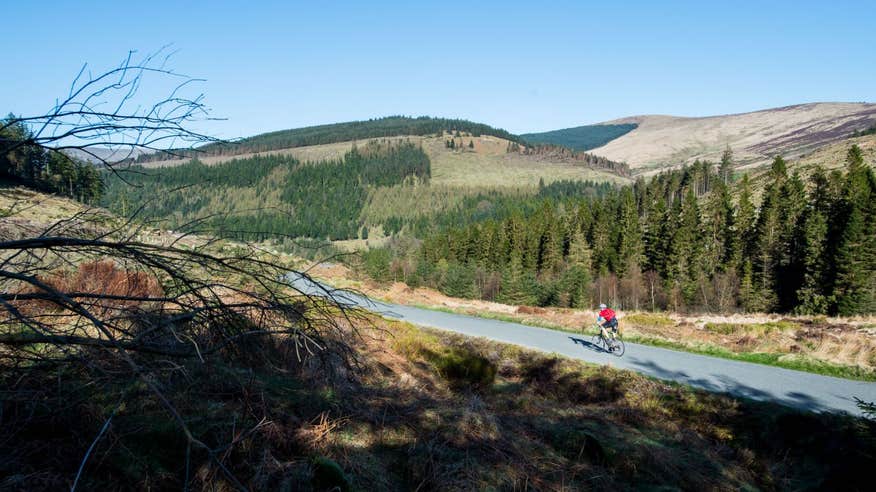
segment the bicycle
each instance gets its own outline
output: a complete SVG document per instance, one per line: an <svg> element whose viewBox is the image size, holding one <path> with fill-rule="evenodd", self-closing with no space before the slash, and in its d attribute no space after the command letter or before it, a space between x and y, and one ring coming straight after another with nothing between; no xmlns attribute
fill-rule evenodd
<svg viewBox="0 0 876 492"><path fill-rule="evenodd" d="M608 352L620 358L625 352L625 345L619 334L605 329L601 326L595 323L594 326L598 330L597 334L592 337L591 342L594 346L600 347L604 351ZM604 336L609 333L608 337Z"/></svg>

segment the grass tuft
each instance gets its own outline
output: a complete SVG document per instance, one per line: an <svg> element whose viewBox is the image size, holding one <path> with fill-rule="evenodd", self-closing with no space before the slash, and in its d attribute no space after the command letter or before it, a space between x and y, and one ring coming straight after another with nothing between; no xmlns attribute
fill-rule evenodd
<svg viewBox="0 0 876 492"><path fill-rule="evenodd" d="M334 491L349 492L352 488L350 481L339 464L333 460L323 456L320 456L313 459L311 464L313 472L311 480L311 484L316 491Z"/></svg>
<svg viewBox="0 0 876 492"><path fill-rule="evenodd" d="M453 348L441 354L434 354L429 357L439 373L443 377L455 388L482 389L490 387L496 379L497 365L480 355L461 348Z"/></svg>

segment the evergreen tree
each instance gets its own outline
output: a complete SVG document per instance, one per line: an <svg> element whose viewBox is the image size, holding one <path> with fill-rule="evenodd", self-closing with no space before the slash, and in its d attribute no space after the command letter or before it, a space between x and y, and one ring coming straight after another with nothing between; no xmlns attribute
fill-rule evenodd
<svg viewBox="0 0 876 492"><path fill-rule="evenodd" d="M754 298L758 310L771 311L777 307L776 283L778 279L778 266L781 254L782 238L784 226L781 222L782 210L784 206L782 199L782 189L787 178L786 164L781 157L775 157L769 174L772 179L764 192L763 202L758 216L753 247L754 285Z"/></svg>
<svg viewBox="0 0 876 492"><path fill-rule="evenodd" d="M639 217L638 208L635 197L631 188L627 187L622 192L622 201L620 215L620 231L618 251L619 261L617 271L618 275L624 275L631 266L639 267L643 261L643 235Z"/></svg>
<svg viewBox="0 0 876 492"><path fill-rule="evenodd" d="M8 122L14 118L11 114L6 120L0 120L0 180L25 186L41 191L61 194L86 203L95 203L104 192L103 182L100 174L92 164L71 157L58 151L47 150L37 145L31 143L34 137L29 128L22 121Z"/></svg>
<svg viewBox="0 0 876 492"><path fill-rule="evenodd" d="M801 252L803 256L803 282L796 294L799 304L796 311L802 314L825 314L829 308L830 301L828 293L824 290L825 280L825 256L828 228L827 219L824 212L815 205L805 211L800 230Z"/></svg>
<svg viewBox="0 0 876 492"><path fill-rule="evenodd" d="M744 257L747 257L752 251L755 240L757 211L752 201L752 195L748 176L746 173L741 180L739 190L739 200L734 217L733 222L734 226L732 231L733 239L731 242L731 261L728 263L733 266L740 266Z"/></svg>
<svg viewBox="0 0 876 492"><path fill-rule="evenodd" d="M525 272L519 254L513 254L510 262L503 271L501 289L498 298L499 302L514 305L531 305L535 303L534 284L532 277Z"/></svg>
<svg viewBox="0 0 876 492"><path fill-rule="evenodd" d="M719 166L719 177L724 185L728 185L731 180L734 166L732 150L728 147L724 151L721 158Z"/></svg>
<svg viewBox="0 0 876 492"><path fill-rule="evenodd" d="M701 226L698 202L694 190L689 189L682 204L681 214L679 218L679 227L673 239L674 245L673 250L681 254L675 257L680 267L679 276L685 301L689 304L693 302L697 288L696 282L701 279L703 264L702 266L703 243L700 239Z"/></svg>
<svg viewBox="0 0 876 492"><path fill-rule="evenodd" d="M666 252L671 228L668 223L668 213L665 200L658 195L656 188L651 187L648 191L650 205L645 227L644 234L645 265L647 270L655 271L663 275L666 270Z"/></svg>
<svg viewBox="0 0 876 492"><path fill-rule="evenodd" d="M746 258L742 260L741 267L739 294L739 299L740 307L747 312L755 311L761 306L755 292L753 269L752 263L750 259Z"/></svg>
<svg viewBox="0 0 876 492"><path fill-rule="evenodd" d="M805 244L800 229L807 202L805 187L797 172L784 182L781 189L781 207L779 213L779 222L781 229L778 248L777 275L775 286L779 311L790 311L798 304L797 291L803 286L805 266L804 256Z"/></svg>
<svg viewBox="0 0 876 492"><path fill-rule="evenodd" d="M858 145L853 145L847 156L848 171L842 197L842 207L845 213L845 219L835 258L836 268L835 294L836 303L835 312L843 316L876 312L876 177L871 169L864 164L862 153Z"/></svg>
<svg viewBox="0 0 876 492"><path fill-rule="evenodd" d="M705 201L702 213L703 217L702 225L703 263L704 272L710 276L726 265L731 261L734 237L733 231L734 223L734 211L728 187L720 180L713 188Z"/></svg>

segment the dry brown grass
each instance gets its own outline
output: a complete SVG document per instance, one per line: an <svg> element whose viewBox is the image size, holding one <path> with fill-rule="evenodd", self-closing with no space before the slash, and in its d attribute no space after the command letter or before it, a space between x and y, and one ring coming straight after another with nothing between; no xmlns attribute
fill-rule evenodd
<svg viewBox="0 0 876 492"><path fill-rule="evenodd" d="M63 292L141 298L163 296L163 290L155 277L144 271L138 271L123 269L111 260L99 260L79 264L75 270L68 270L60 271L40 280L56 290ZM108 307L125 307L137 304L137 300L104 300Z"/></svg>
<svg viewBox="0 0 876 492"><path fill-rule="evenodd" d="M152 275L144 271L126 270L110 260L101 260L81 263L74 269L57 270L37 279L49 289L44 290L30 284L17 291L22 295L33 294L51 296L52 291L62 292L75 298L94 315L102 317L110 316L121 311L136 309L140 311L157 307L162 303L148 299L160 299L165 294L158 280ZM54 326L71 334L94 336L97 331L93 325L80 316L62 309L51 297L40 300L13 301L12 305L28 316L47 326Z"/></svg>

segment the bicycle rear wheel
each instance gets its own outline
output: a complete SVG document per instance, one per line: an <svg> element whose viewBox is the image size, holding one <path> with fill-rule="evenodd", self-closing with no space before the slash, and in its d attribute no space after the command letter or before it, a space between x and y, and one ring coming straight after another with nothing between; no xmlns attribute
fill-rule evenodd
<svg viewBox="0 0 876 492"><path fill-rule="evenodd" d="M620 357L625 353L625 345L623 341L619 338L615 338L613 341L614 348L612 352L615 356Z"/></svg>

